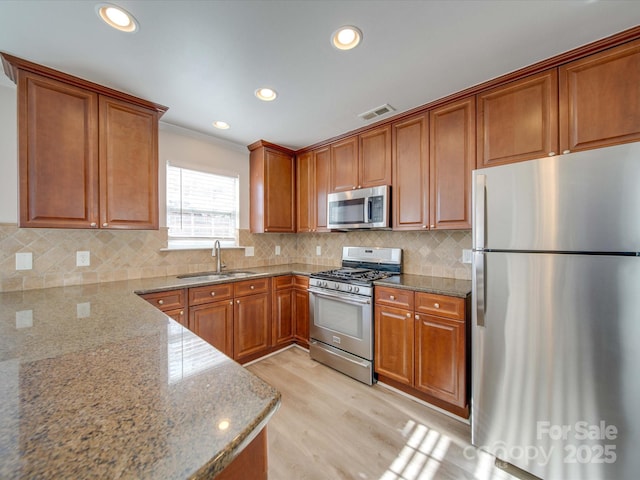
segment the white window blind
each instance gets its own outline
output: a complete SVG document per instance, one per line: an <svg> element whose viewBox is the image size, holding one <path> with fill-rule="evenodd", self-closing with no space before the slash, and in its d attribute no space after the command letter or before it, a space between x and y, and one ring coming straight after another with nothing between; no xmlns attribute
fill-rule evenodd
<svg viewBox="0 0 640 480"><path fill-rule="evenodd" d="M238 178L234 177L214 174L167 165L167 225L169 229L168 235L173 238L192 239L209 239L234 240L236 234L238 215Z"/></svg>

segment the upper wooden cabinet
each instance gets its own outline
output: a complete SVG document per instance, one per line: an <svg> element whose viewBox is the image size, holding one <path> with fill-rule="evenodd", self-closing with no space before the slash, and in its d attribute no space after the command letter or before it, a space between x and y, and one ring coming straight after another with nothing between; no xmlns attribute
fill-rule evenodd
<svg viewBox="0 0 640 480"><path fill-rule="evenodd" d="M391 156L391 125L385 125L366 132L341 140L330 145L330 157L331 191L336 192L391 184L392 175Z"/></svg>
<svg viewBox="0 0 640 480"><path fill-rule="evenodd" d="M294 233L296 229L296 173L294 152L279 146L261 140L249 146L250 154L250 232L255 233L273 232L288 233Z"/></svg>
<svg viewBox="0 0 640 480"><path fill-rule="evenodd" d="M428 222L429 212L429 183L428 114L419 114L392 124L392 159L393 173L392 202L392 218L394 230L405 230L426 229L430 226Z"/></svg>
<svg viewBox="0 0 640 480"><path fill-rule="evenodd" d="M351 190L357 188L359 183L358 162L358 136L353 136L330 145L330 179L331 191L335 192Z"/></svg>
<svg viewBox="0 0 640 480"><path fill-rule="evenodd" d="M471 229L471 178L475 163L475 97L470 97L429 111L429 137L430 153L429 157L430 173L430 229Z"/></svg>
<svg viewBox="0 0 640 480"><path fill-rule="evenodd" d="M560 143L562 152L584 150L640 140L640 39L572 62L560 67L559 72L560 98Z"/></svg>
<svg viewBox="0 0 640 480"><path fill-rule="evenodd" d="M20 227L150 229L158 229L158 119L168 108L2 53L2 59L5 72L17 85L18 103L18 126Z"/></svg>
<svg viewBox="0 0 640 480"><path fill-rule="evenodd" d="M316 210L315 206L316 202L315 183L315 165L313 152L309 151L297 156L296 161L296 166L297 186L296 190L297 210L297 232L309 232L313 231L315 224Z"/></svg>
<svg viewBox="0 0 640 480"><path fill-rule="evenodd" d="M319 149L302 153L297 158L297 232L317 232L328 231L327 227L327 195L329 191L330 153L328 146Z"/></svg>
<svg viewBox="0 0 640 480"><path fill-rule="evenodd" d="M392 181L391 148L391 125L384 125L375 129L362 133L359 137L359 179L358 186L363 188L368 187L391 185Z"/></svg>
<svg viewBox="0 0 640 480"><path fill-rule="evenodd" d="M477 168L487 167L538 158L558 153L558 92L557 69L553 69L477 94Z"/></svg>

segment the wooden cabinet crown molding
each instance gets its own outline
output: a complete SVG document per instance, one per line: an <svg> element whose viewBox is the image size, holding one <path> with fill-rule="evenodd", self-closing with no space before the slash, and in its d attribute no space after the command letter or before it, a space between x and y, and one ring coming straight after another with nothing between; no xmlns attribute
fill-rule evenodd
<svg viewBox="0 0 640 480"><path fill-rule="evenodd" d="M0 52L4 71L8 78L17 84L20 70L33 73L56 80L103 95L118 99L128 103L137 105L157 112L159 119L168 109L168 107L142 99L126 93L77 77L13 56L4 52Z"/></svg>

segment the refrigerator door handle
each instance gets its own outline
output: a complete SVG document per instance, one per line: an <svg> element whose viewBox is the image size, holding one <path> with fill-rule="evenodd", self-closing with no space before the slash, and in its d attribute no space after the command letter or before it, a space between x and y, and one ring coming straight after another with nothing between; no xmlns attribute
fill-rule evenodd
<svg viewBox="0 0 640 480"><path fill-rule="evenodd" d="M474 206L472 223L473 229L473 246L474 250L481 250L485 248L485 232L486 194L486 175L480 174L476 174L473 189Z"/></svg>
<svg viewBox="0 0 640 480"><path fill-rule="evenodd" d="M473 311L476 326L481 327L485 327L486 289L485 254L483 252L474 252L474 256L473 260L474 268L472 273L474 306Z"/></svg>

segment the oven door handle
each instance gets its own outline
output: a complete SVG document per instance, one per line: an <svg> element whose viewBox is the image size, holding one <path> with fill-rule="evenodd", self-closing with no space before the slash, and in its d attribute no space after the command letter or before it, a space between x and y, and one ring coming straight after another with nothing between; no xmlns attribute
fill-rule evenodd
<svg viewBox="0 0 640 480"><path fill-rule="evenodd" d="M354 296L342 293L338 294L330 293L324 290L321 290L309 288L308 292L320 297L330 298L337 299L346 303L359 305L371 303L371 299L365 297L361 299Z"/></svg>

